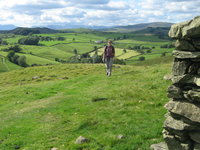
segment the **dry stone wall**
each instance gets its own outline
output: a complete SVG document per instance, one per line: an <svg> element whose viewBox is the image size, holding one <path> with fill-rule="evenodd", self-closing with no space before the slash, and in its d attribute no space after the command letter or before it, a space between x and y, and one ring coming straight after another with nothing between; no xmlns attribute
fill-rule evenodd
<svg viewBox="0 0 200 150"><path fill-rule="evenodd" d="M199 16L189 21L172 25L169 34L170 38L176 39L175 47L177 48L173 51L174 61L172 71L172 85L168 89L168 96L171 100L164 106L168 111L164 125L163 136L169 150L200 150L200 16Z"/></svg>

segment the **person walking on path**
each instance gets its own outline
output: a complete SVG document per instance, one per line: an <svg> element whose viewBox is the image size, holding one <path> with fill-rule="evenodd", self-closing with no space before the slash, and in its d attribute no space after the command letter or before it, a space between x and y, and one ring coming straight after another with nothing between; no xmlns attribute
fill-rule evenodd
<svg viewBox="0 0 200 150"><path fill-rule="evenodd" d="M105 47L103 55L103 62L105 62L106 68L106 72L107 76L111 76L112 69L113 59L114 55L115 57L115 49L113 45L112 46L112 42L110 39L108 42L108 45L106 46Z"/></svg>

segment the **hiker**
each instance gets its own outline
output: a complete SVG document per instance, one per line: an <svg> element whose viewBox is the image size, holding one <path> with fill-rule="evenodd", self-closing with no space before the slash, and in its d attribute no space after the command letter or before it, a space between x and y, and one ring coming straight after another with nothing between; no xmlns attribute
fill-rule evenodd
<svg viewBox="0 0 200 150"><path fill-rule="evenodd" d="M113 45L112 46L112 41L110 40L109 39L108 43L107 47L106 45L103 53L103 62L105 62L106 68L106 72L107 76L111 76L112 68L113 58L115 55L115 49Z"/></svg>

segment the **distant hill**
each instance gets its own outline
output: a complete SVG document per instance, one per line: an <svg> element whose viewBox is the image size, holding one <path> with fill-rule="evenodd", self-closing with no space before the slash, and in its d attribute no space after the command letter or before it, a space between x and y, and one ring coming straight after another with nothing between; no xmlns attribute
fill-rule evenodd
<svg viewBox="0 0 200 150"><path fill-rule="evenodd" d="M164 33L168 33L168 32L170 28L171 27L147 27L147 28L140 30L134 31L134 33L138 33L151 34L159 34L160 32Z"/></svg>
<svg viewBox="0 0 200 150"><path fill-rule="evenodd" d="M139 34L144 34L142 35L148 34L152 34L158 36L158 38L163 39L170 39L168 36L168 34L170 27L148 27L146 28L141 30L135 31L132 33Z"/></svg>
<svg viewBox="0 0 200 150"><path fill-rule="evenodd" d="M86 32L90 32L94 31L94 30L86 28L74 28L72 29L61 29L58 31L65 32L75 32L79 33Z"/></svg>
<svg viewBox="0 0 200 150"><path fill-rule="evenodd" d="M95 27L87 27L75 28L77 27L71 28L59 29L59 30L54 28L54 29L46 27L35 27L31 28L25 27L17 27L16 29L14 25L0 25L0 29L4 29L2 30L0 30L0 33L9 33L21 35L27 35L31 33L34 34L52 34L56 33L79 32L91 32L95 30L95 31L112 32L119 32L123 33L139 31L142 32L158 32L156 31L152 31L156 28L160 28L159 30L160 32L160 30L164 31L161 28L169 28L172 24L173 23L161 22L155 22L151 23L145 23L133 25L124 26L108 27L101 27L103 26ZM144 31L141 31L142 30Z"/></svg>
<svg viewBox="0 0 200 150"><path fill-rule="evenodd" d="M123 33L128 32L132 32L141 30L145 29L149 27L155 28L160 27L167 27L169 28L172 24L173 23L161 22L155 22L151 23L145 23L133 25L123 26L119 26L111 28L103 29L98 30L100 31L115 32L121 32Z"/></svg>
<svg viewBox="0 0 200 150"><path fill-rule="evenodd" d="M17 28L16 26L12 25L0 25L0 30L11 30Z"/></svg>
<svg viewBox="0 0 200 150"><path fill-rule="evenodd" d="M80 29L86 28L84 29L89 29L96 30L94 29L98 30L96 29L102 29L111 28L114 26L111 27L110 25L109 27L105 26L96 26L82 25L74 25L70 24L72 25L68 24L64 25L60 24L62 25L49 25L45 27L58 30L69 29L79 29L82 28Z"/></svg>
<svg viewBox="0 0 200 150"><path fill-rule="evenodd" d="M57 30L47 28L43 27L45 28L38 28L40 27L36 28L29 28L19 27L12 30L8 30L0 31L0 33L10 33L20 35L27 35L32 33L33 34L50 34L62 32Z"/></svg>

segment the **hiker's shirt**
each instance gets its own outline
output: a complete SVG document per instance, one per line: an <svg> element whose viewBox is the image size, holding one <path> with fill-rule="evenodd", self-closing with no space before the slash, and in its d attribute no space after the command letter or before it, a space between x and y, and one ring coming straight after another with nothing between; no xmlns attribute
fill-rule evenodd
<svg viewBox="0 0 200 150"><path fill-rule="evenodd" d="M105 51L105 56L108 57L114 57L115 51L114 47L110 45L108 46L106 46Z"/></svg>

